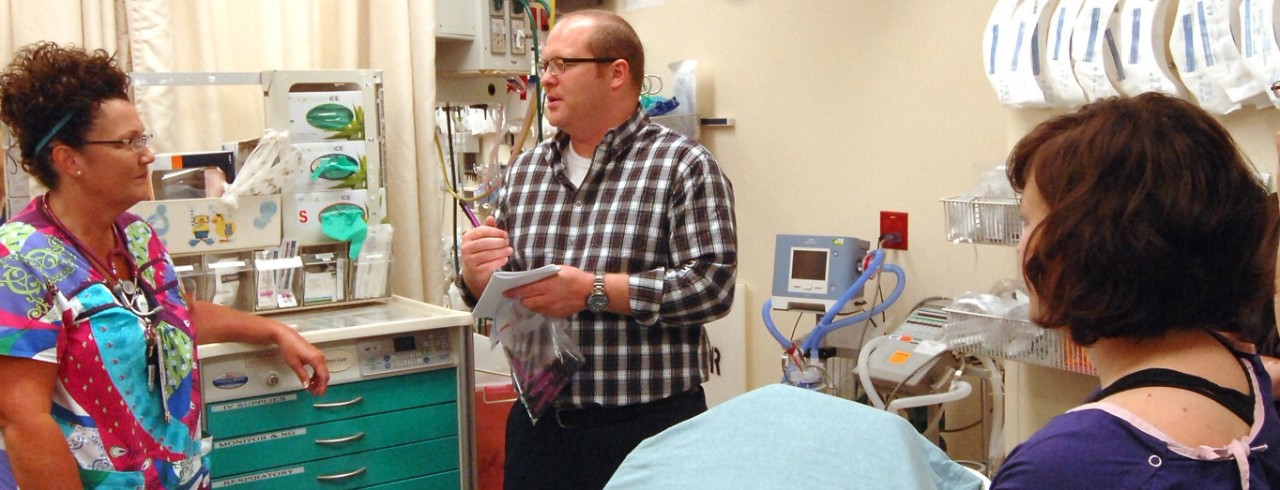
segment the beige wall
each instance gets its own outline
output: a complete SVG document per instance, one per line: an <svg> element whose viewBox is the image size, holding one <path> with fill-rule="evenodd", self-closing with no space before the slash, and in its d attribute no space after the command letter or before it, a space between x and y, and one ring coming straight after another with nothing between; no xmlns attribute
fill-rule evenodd
<svg viewBox="0 0 1280 490"><path fill-rule="evenodd" d="M780 233L849 235L871 240L877 236L881 209L908 212L910 251L889 253L888 259L906 269L909 283L902 299L890 311L889 325L896 325L918 299L986 289L998 279L1018 276L1013 247L960 245L946 242L941 198L964 192L976 184L975 168L1000 163L1013 142L1053 112L1042 110L1011 110L1000 106L984 75L981 56L982 33L994 1L898 0L799 1L723 0L666 0L652 9L628 10L625 0L607 0L600 7L617 11L634 24L646 45L649 72L669 76L665 63L686 58L698 58L699 114L736 118L735 128L704 128L703 139L732 178L736 192L740 256L739 283L747 286L749 388L779 381L779 346L766 332L758 311L771 290L773 239ZM1009 363L1008 444L1022 440L1052 416L1078 403L1096 383L1091 377ZM1262 171L1275 172L1276 154L1271 135L1280 127L1278 112L1247 109L1223 119ZM777 324L791 326L796 317L778 313Z"/></svg>
<svg viewBox="0 0 1280 490"><path fill-rule="evenodd" d="M850 235L874 241L879 232L879 210L908 212L910 251L889 253L888 258L908 271L908 287L895 312L902 313L922 297L955 294L985 286L1016 271L1012 248L956 245L945 241L941 198L960 193L975 184L974 167L1001 161L1010 137L1007 112L996 103L981 69L981 29L988 13L971 2L914 1L780 2L729 0L669 0L664 7L622 13L633 23L646 43L649 73L667 74L666 61L698 58L699 111L702 115L734 117L736 127L703 129L704 139L734 182L740 239L739 281L750 289L749 311L757 311L768 296L772 277L774 238L779 233ZM779 346L768 336L757 313L750 320L751 386L777 381ZM780 314L778 324L791 325L794 321Z"/></svg>

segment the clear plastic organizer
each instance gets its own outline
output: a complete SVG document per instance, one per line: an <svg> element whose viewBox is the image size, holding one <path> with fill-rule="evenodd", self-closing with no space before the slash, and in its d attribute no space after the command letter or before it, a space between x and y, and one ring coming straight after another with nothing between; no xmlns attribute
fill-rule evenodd
<svg viewBox="0 0 1280 490"><path fill-rule="evenodd" d="M948 319L944 332L944 339L953 351L1039 365L1084 374L1097 375L1084 349L1072 341L1064 330L1051 330L1040 327L1028 321L1003 318L984 314L945 309Z"/></svg>
<svg viewBox="0 0 1280 490"><path fill-rule="evenodd" d="M358 300L388 297L390 295L389 280L393 259L391 254L381 255L371 254L351 262L352 272L348 277L348 290L353 300Z"/></svg>
<svg viewBox="0 0 1280 490"><path fill-rule="evenodd" d="M249 254L245 252L220 252L200 255L172 256L176 271L185 291L194 299L210 302L237 309L248 310L252 303L252 291L244 285L250 284L252 277L252 267Z"/></svg>
<svg viewBox="0 0 1280 490"><path fill-rule="evenodd" d="M242 311L262 313L285 311L305 307L318 307L391 298L389 276L392 258L375 255L361 260L349 260L347 244L333 243L297 247L282 255L278 248L172 256L177 275L184 289L193 299L215 303Z"/></svg>
<svg viewBox="0 0 1280 490"><path fill-rule="evenodd" d="M1022 226L1017 198L977 198L961 196L941 199L945 209L947 240L955 242L965 242L985 244L1016 245L1021 236Z"/></svg>
<svg viewBox="0 0 1280 490"><path fill-rule="evenodd" d="M348 259L347 244L335 243L289 248L284 254L278 249L268 249L254 252L254 259L256 300L253 307L258 312L309 306L331 305L370 297L353 297L351 283L349 279L351 263Z"/></svg>

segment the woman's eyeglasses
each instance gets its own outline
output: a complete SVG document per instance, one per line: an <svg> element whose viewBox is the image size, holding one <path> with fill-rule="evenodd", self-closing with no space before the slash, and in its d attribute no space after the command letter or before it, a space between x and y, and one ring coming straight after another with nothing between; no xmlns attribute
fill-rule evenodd
<svg viewBox="0 0 1280 490"><path fill-rule="evenodd" d="M149 143L153 136L152 134L144 134L139 136L131 138L111 140L96 140L82 142L85 144L105 144L122 145L134 152L140 152L145 148L149 148Z"/></svg>

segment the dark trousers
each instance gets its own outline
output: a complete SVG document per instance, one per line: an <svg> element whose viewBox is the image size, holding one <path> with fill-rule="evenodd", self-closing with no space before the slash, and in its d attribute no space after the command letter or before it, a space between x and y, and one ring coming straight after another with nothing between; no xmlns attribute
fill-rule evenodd
<svg viewBox="0 0 1280 490"><path fill-rule="evenodd" d="M518 401L513 406L507 422L504 475L504 490L541 489L594 490L603 488L628 454L643 440L707 410L705 394L700 386L692 390L649 403L604 409L547 410L534 425L524 405Z"/></svg>

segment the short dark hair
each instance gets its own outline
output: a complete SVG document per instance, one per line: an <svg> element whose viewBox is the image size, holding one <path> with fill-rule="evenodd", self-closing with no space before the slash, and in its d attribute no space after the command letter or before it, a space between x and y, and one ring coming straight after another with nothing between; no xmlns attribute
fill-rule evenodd
<svg viewBox="0 0 1280 490"><path fill-rule="evenodd" d="M128 100L129 76L119 68L115 59L103 50L88 51L74 46L63 47L51 42L39 42L23 47L0 76L0 120L8 126L19 143L22 167L51 190L58 186L58 177L52 166L50 147L54 141L76 147L80 147L98 109L104 101L116 99ZM50 140L36 153L39 142L51 134ZM68 118L62 128L54 129L64 118Z"/></svg>
<svg viewBox="0 0 1280 490"><path fill-rule="evenodd" d="M1033 180L1048 206L1048 213L1026 242L1022 273L1039 299L1039 312L1033 320L1045 327L1069 327L1073 341L1086 346L1102 338L1156 338L1171 330L1203 328L1240 333L1249 341L1262 336L1262 308L1270 308L1274 289L1272 274L1275 244L1270 232L1267 190L1228 132L1206 112L1185 100L1151 92L1135 97L1100 100L1040 124L1016 144L1007 160L1007 178L1019 193Z"/></svg>
<svg viewBox="0 0 1280 490"><path fill-rule="evenodd" d="M642 86L645 74L644 69L645 57L642 43L632 26L623 18L611 12L597 9L587 9L564 14L557 22L561 22L578 17L593 19L597 24L588 41L588 47L592 56L624 59L630 68L631 81L638 90Z"/></svg>

